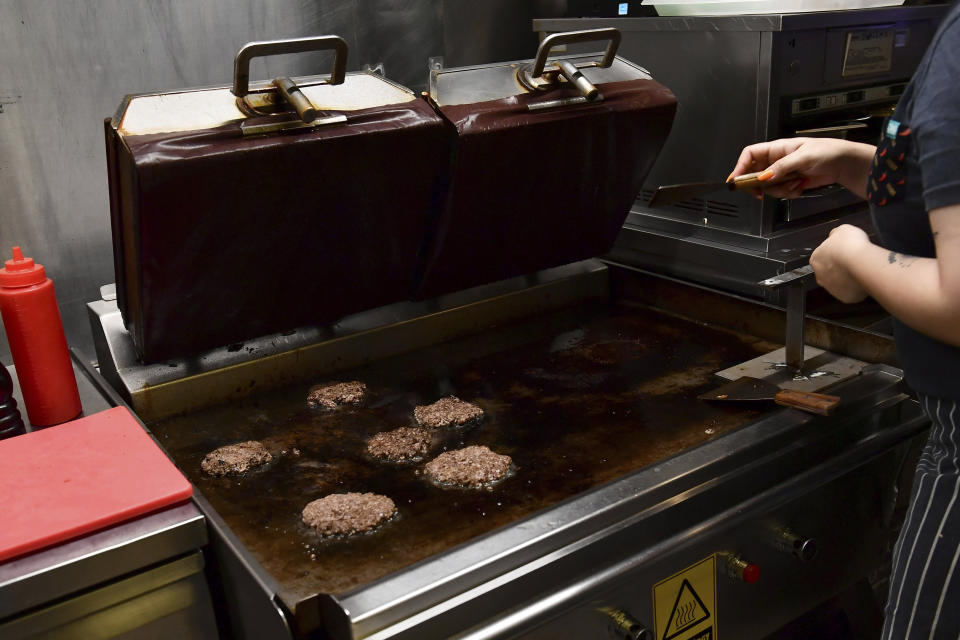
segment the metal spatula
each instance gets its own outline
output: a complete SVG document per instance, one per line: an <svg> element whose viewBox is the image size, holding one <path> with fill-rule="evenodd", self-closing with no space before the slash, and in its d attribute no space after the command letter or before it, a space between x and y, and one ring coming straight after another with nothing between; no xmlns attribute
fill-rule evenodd
<svg viewBox="0 0 960 640"><path fill-rule="evenodd" d="M728 182L723 181L688 183L662 186L657 189L648 203L650 207L665 206L725 189L732 191L756 188L764 183L757 180L760 173L756 172L739 176Z"/></svg>
<svg viewBox="0 0 960 640"><path fill-rule="evenodd" d="M819 415L830 415L839 403L841 399L836 396L785 389L781 389L774 384L758 378L745 376L697 397L702 400L739 402L750 401L774 401L779 405L791 407Z"/></svg>

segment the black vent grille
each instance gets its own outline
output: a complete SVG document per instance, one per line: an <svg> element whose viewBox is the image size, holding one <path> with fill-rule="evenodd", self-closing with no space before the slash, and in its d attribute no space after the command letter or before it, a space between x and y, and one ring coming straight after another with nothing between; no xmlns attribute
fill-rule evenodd
<svg viewBox="0 0 960 640"><path fill-rule="evenodd" d="M704 200L700 198L694 198L675 203L673 206L677 208L699 213L705 213L706 209Z"/></svg>
<svg viewBox="0 0 960 640"><path fill-rule="evenodd" d="M740 213L740 208L738 205L729 203L710 200L706 200L707 213L717 215L722 215L732 217L739 217Z"/></svg>
<svg viewBox="0 0 960 640"><path fill-rule="evenodd" d="M693 198L673 204L672 207L696 213L700 215L715 215L734 218L740 217L740 206L731 203L712 200L705 200L701 198ZM641 191L638 199L645 205L649 202L654 193L652 190L645 189Z"/></svg>

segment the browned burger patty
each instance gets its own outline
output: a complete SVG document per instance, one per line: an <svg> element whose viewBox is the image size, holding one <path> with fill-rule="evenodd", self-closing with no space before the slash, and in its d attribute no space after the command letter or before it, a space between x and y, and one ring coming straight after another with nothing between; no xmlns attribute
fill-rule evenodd
<svg viewBox="0 0 960 640"><path fill-rule="evenodd" d="M438 484L464 486L476 488L499 480L506 476L513 464L510 456L495 453L485 446L469 446L465 448L444 453L425 465L425 472L430 479Z"/></svg>
<svg viewBox="0 0 960 640"><path fill-rule="evenodd" d="M393 501L385 496L372 493L339 493L325 496L306 505L302 512L302 519L305 524L316 529L319 534L325 536L348 535L369 531L396 514L397 510Z"/></svg>
<svg viewBox="0 0 960 640"><path fill-rule="evenodd" d="M333 409L345 404L354 405L359 405L365 398L367 390L366 386L363 382L355 381L330 383L315 385L309 390L307 398L307 405L312 408L324 408Z"/></svg>
<svg viewBox="0 0 960 640"><path fill-rule="evenodd" d="M410 427L402 427L391 431L378 433L367 442L367 450L370 455L376 458L392 461L402 461L420 458L427 453L431 442L430 432L426 429Z"/></svg>
<svg viewBox="0 0 960 640"><path fill-rule="evenodd" d="M201 464L201 468L205 473L215 476L240 475L251 469L261 466L271 461L273 457L260 441L247 441L221 447L207 454Z"/></svg>
<svg viewBox="0 0 960 640"><path fill-rule="evenodd" d="M460 426L480 420L484 415L483 409L475 405L461 400L454 396L448 396L428 405L415 407L414 414L417 423L422 427L435 428L454 426Z"/></svg>

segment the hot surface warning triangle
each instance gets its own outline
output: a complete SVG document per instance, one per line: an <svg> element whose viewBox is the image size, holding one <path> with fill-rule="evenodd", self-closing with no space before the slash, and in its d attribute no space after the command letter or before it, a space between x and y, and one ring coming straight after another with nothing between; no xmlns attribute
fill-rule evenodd
<svg viewBox="0 0 960 640"><path fill-rule="evenodd" d="M702 600L693 588L688 580L684 579L682 583L675 602L673 606L661 640L671 640L679 636L692 627L710 618L710 613Z"/></svg>

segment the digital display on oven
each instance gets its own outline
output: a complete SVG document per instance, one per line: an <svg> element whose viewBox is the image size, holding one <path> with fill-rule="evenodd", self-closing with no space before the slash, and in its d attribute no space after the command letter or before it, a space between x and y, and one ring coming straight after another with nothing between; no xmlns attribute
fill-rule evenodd
<svg viewBox="0 0 960 640"><path fill-rule="evenodd" d="M890 71L892 64L892 54L894 45L895 33L893 26L858 30L847 33L846 46L843 60L842 77L852 77Z"/></svg>

